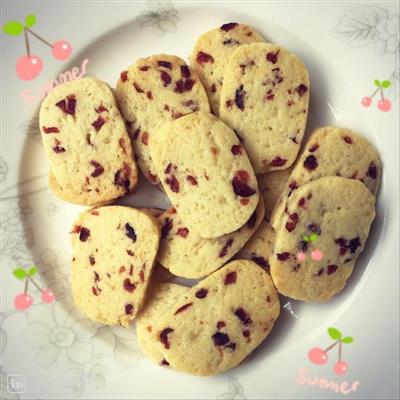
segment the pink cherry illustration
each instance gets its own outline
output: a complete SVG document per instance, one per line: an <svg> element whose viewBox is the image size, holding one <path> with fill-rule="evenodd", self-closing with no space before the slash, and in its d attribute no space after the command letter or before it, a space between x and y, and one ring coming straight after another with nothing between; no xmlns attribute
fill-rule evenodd
<svg viewBox="0 0 400 400"><path fill-rule="evenodd" d="M347 372L348 366L347 362L343 361L337 361L335 364L334 369L335 373L339 375L344 374Z"/></svg>
<svg viewBox="0 0 400 400"><path fill-rule="evenodd" d="M311 258L315 261L321 261L323 259L324 255L322 251L318 250L313 250L311 254Z"/></svg>
<svg viewBox="0 0 400 400"><path fill-rule="evenodd" d="M297 260L301 262L303 262L306 258L306 254L304 252L300 251L301 252L297 253Z"/></svg>
<svg viewBox="0 0 400 400"><path fill-rule="evenodd" d="M43 67L43 63L41 59L34 55L29 56L25 56L21 57L17 60L16 69L18 75L20 79L25 80L31 80L37 77L41 72Z"/></svg>
<svg viewBox="0 0 400 400"><path fill-rule="evenodd" d="M309 351L308 356L310 360L311 361L316 364L321 365L325 364L327 362L328 358L327 354L326 353L323 349L316 347Z"/></svg>
<svg viewBox="0 0 400 400"><path fill-rule="evenodd" d="M15 308L19 310L25 310L29 308L30 308L33 303L33 299L32 298L29 294L24 293L20 293L22 294L19 294L15 297L14 302Z"/></svg>
<svg viewBox="0 0 400 400"><path fill-rule="evenodd" d="M364 96L366 97L363 97L361 103L364 107L368 107L370 106L372 102L372 98L368 96Z"/></svg>
<svg viewBox="0 0 400 400"><path fill-rule="evenodd" d="M51 289L47 288L46 288L42 290L41 295L42 301L46 303L50 303L54 301L55 300L55 296Z"/></svg>
<svg viewBox="0 0 400 400"><path fill-rule="evenodd" d="M53 44L53 48L52 52L54 57L59 60L65 60L69 58L72 52L72 47L67 41L63 40L59 40L54 43Z"/></svg>
<svg viewBox="0 0 400 400"><path fill-rule="evenodd" d="M388 112L391 108L391 103L389 99L380 99L378 103L378 107L381 111L386 112Z"/></svg>

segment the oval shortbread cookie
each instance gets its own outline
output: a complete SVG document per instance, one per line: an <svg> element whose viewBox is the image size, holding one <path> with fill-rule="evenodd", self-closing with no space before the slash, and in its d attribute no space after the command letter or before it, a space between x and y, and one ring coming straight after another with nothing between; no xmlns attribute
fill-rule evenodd
<svg viewBox="0 0 400 400"><path fill-rule="evenodd" d="M157 256L158 262L168 269L174 275L190 279L198 279L208 275L224 264L235 255L249 239L253 234L263 219L264 215L264 206L261 198L259 204L245 225L238 230L229 234L213 239L206 239L201 237L187 228L179 216L173 208L162 214L159 218L161 229L161 234L160 247Z"/></svg>
<svg viewBox="0 0 400 400"><path fill-rule="evenodd" d="M114 199L134 190L137 183L137 171L133 156L131 143L112 91L107 84L93 78L84 78L56 86L47 96L41 105L40 114L40 128L45 150L51 165L50 179L50 186L56 195L65 200L80 204L91 205L104 203Z"/></svg>
<svg viewBox="0 0 400 400"><path fill-rule="evenodd" d="M271 219L271 225L275 228L277 227L285 209L286 200L297 188L306 183L324 176L340 176L359 180L365 184L372 194L376 195L380 185L381 167L381 162L378 154L375 148L364 138L348 129L328 126L316 129L312 134L308 140L303 151L295 165L290 175L278 201L272 212Z"/></svg>
<svg viewBox="0 0 400 400"><path fill-rule="evenodd" d="M274 254L270 259L271 276L279 292L294 299L306 301L319 301L326 300L341 290L352 272L356 259L363 249L366 242L371 224L375 216L375 198L360 181L338 177L324 177L303 185L290 196L287 202L287 210L282 219L276 232Z"/></svg>
<svg viewBox="0 0 400 400"><path fill-rule="evenodd" d="M159 319L163 316L164 312L169 308L183 295L187 292L188 288L181 285L169 283L163 283L157 282L153 284L153 280L150 285L144 306L136 321L136 329L138 342L140 347L144 354L159 365L169 365L163 357L162 351L157 344L158 339L155 325Z"/></svg>
<svg viewBox="0 0 400 400"><path fill-rule="evenodd" d="M243 247L234 257L236 259L247 259L251 260L269 272L269 259L273 252L274 245L275 233L268 221L264 219L260 224L257 230L253 235Z"/></svg>
<svg viewBox="0 0 400 400"><path fill-rule="evenodd" d="M238 47L232 55L225 71L224 82L221 93L220 108L220 118L234 130L241 139L257 174L265 173L271 170L288 168L295 160L303 137L308 111L310 85L308 73L303 63L298 57L281 47L267 43L254 43Z"/></svg>
<svg viewBox="0 0 400 400"><path fill-rule="evenodd" d="M175 56L160 54L139 60L127 70L122 72L116 87L116 93L122 114L127 122L128 129L134 145L134 150L139 167L146 178L155 185L159 183L149 150L149 144L154 136L158 134L158 130L167 122L198 110L209 111L209 105L206 93L196 73L181 59Z"/></svg>
<svg viewBox="0 0 400 400"><path fill-rule="evenodd" d="M258 204L259 193L254 172L246 153L232 130L212 114L203 112L196 112L166 124L152 142L150 148L153 161L165 191L186 227L200 236L206 238L215 238L237 230L247 222Z"/></svg>
<svg viewBox="0 0 400 400"><path fill-rule="evenodd" d="M260 193L263 198L265 206L265 217L269 220L271 216L273 210L284 188L292 169L289 168L284 170L277 170L258 176L258 181Z"/></svg>
<svg viewBox="0 0 400 400"><path fill-rule="evenodd" d="M224 372L236 366L247 356L264 340L271 330L280 310L278 295L270 277L264 270L251 261L245 260L237 260L229 263L187 291L173 306L168 309L157 323L155 328L158 336L158 341L155 345L162 351L163 357L174 369L196 375L212 375Z"/></svg>
<svg viewBox="0 0 400 400"><path fill-rule="evenodd" d="M220 95L226 68L230 57L236 48L241 45L256 42L264 42L262 36L248 26L243 24L233 23L227 23L218 28L202 34L198 39L193 49L190 59L191 66L198 74L203 85L206 89L212 111L215 115L219 116L219 111Z"/></svg>
<svg viewBox="0 0 400 400"><path fill-rule="evenodd" d="M133 320L142 306L159 244L159 229L158 222L152 217L138 210L129 207L117 206L110 206L97 208L83 212L75 222L71 234L73 257L71 276L72 291L76 306L87 316L94 321L112 325L117 323L128 327L129 321Z"/></svg>

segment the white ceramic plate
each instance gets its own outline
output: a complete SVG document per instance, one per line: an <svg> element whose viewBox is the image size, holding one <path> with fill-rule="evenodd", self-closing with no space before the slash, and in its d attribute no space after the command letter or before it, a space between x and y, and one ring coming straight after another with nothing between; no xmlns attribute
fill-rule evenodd
<svg viewBox="0 0 400 400"><path fill-rule="evenodd" d="M398 398L399 319L398 184L399 114L398 110L399 38L399 12L394 3L298 2L219 2L108 2L2 2L3 24L13 21L24 23L26 15L34 14L38 20L28 19L30 29L47 41L65 40L73 47L72 55L65 61L55 60L50 48L27 31L31 52L43 61L43 69L36 78L28 81L20 79L16 70L16 61L25 54L24 34L17 35L21 27L15 23L7 28L16 35L2 33L1 198L1 398L89 398L182 399L217 398L221 399L310 398ZM309 69L312 83L310 116L307 131L316 126L331 124L350 128L361 133L378 147L384 166L383 182L378 199L377 214L368 243L346 288L329 302L322 304L307 304L283 299L281 316L270 336L246 363L224 375L210 378L199 378L177 373L154 365L139 352L133 327L127 330L93 324L74 309L69 288L68 273L70 254L68 233L71 223L81 208L60 201L50 193L47 184L48 165L41 145L37 117L42 89L55 78L59 82L74 75L92 74L114 85L121 71L140 57L162 52L186 57L200 33L230 21L239 21L252 25L268 40L283 45L301 57ZM327 348L333 341L326 331L330 326L355 339L352 343L343 344L342 357L348 364L348 372L342 375L335 374L334 365L338 358L338 345L329 351L327 364L320 366L310 363L307 354L314 347ZM52 289L57 299L51 303L43 303L40 291L30 282L27 290L34 303L24 311L15 309L14 298L25 291L23 274L30 273L39 287ZM142 181L139 192L121 202L139 206L163 206L167 204L163 194ZM369 108L361 104L362 98L370 95L378 88Z"/></svg>

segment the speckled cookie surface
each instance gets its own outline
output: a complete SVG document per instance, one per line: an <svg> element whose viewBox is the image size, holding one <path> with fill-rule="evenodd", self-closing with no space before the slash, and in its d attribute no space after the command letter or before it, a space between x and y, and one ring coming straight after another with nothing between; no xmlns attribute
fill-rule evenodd
<svg viewBox="0 0 400 400"><path fill-rule="evenodd" d="M269 220L271 216L273 210L285 186L292 169L288 168L289 169L272 171L268 173L258 176L258 181L260 193L263 197L265 208L265 217Z"/></svg>
<svg viewBox="0 0 400 400"><path fill-rule="evenodd" d="M247 259L251 260L269 272L269 259L273 252L275 233L273 229L266 219L264 218L253 235L247 242L243 248L233 257L236 259Z"/></svg>
<svg viewBox="0 0 400 400"><path fill-rule="evenodd" d="M328 126L316 129L312 134L307 142L303 152L300 156L290 175L278 201L272 213L270 220L273 227L277 227L283 214L287 197L296 191L296 189L307 182L317 179L324 176L340 176L362 181L372 194L376 195L379 188L381 176L381 163L379 155L374 147L364 138L348 129Z"/></svg>
<svg viewBox="0 0 400 400"><path fill-rule="evenodd" d="M175 209L188 229L205 238L215 238L235 231L247 222L258 204L259 194L255 175L247 155L233 131L216 117L209 113L197 112L188 115L166 124L150 144L151 156L165 191Z"/></svg>
<svg viewBox="0 0 400 400"><path fill-rule="evenodd" d="M236 254L254 233L264 217L264 206L261 198L260 203L245 225L238 230L229 234L213 239L206 239L201 237L187 228L179 216L173 208L162 214L159 218L161 229L161 234L160 247L157 256L157 261L175 275L190 279L198 279L208 275L224 264Z"/></svg>
<svg viewBox="0 0 400 400"><path fill-rule="evenodd" d="M232 55L226 67L220 102L220 118L234 130L241 139L257 174L265 173L271 170L288 168L295 160L302 140L307 119L310 89L310 85L308 73L303 63L298 57L281 47L268 43L254 43L238 47Z"/></svg>
<svg viewBox="0 0 400 400"><path fill-rule="evenodd" d="M154 136L158 134L158 130L167 122L198 110L209 111L209 105L206 93L196 73L181 59L171 55L162 54L140 59L121 74L116 87L116 94L122 114L127 122L127 126L134 145L135 154L139 166L145 177L151 182L155 184L159 183L149 150L149 144Z"/></svg>
<svg viewBox="0 0 400 400"><path fill-rule="evenodd" d="M375 216L375 198L361 181L339 177L324 177L305 184L291 194L287 202L287 211L284 215L276 232L274 254L270 259L271 275L275 285L281 294L298 300L309 301L319 301L326 300L341 291L352 272L356 259L363 249L368 235L371 224Z"/></svg>
<svg viewBox="0 0 400 400"><path fill-rule="evenodd" d="M51 165L50 180L53 184L49 185L59 197L65 200L84 205L90 205L101 204L114 199L134 190L137 183L137 169L134 161L131 143L112 91L106 83L93 78L84 78L56 86L47 96L41 105L40 114L40 128L45 150Z"/></svg>
<svg viewBox="0 0 400 400"><path fill-rule="evenodd" d="M219 111L220 95L225 73L225 69L230 57L236 48L241 45L256 42L264 42L262 36L248 26L243 24L233 23L227 23L218 28L212 30L201 35L196 42L190 57L190 63L199 76L207 92L213 114L219 116Z"/></svg>
<svg viewBox="0 0 400 400"><path fill-rule="evenodd" d="M71 232L73 259L71 271L71 282L74 301L78 309L93 321L112 325L119 324L126 326L134 319L142 306L159 244L159 227L157 221L144 213L130 207L116 206L109 206L96 208L83 212L75 222Z"/></svg>
<svg viewBox="0 0 400 400"><path fill-rule="evenodd" d="M157 344L167 362L176 370L196 375L212 375L224 372L236 366L264 340L271 330L275 321L278 317L280 309L279 301L276 290L269 275L261 268L250 260L237 260L229 263L190 289L171 307L166 311L156 325L158 340Z"/></svg>
<svg viewBox="0 0 400 400"><path fill-rule="evenodd" d="M154 328L157 321L161 318L166 310L170 307L183 295L187 292L188 288L181 285L169 283L152 282L149 287L145 303L136 321L136 329L138 342L141 349L145 355L158 364L163 365L168 365L163 357L162 352L158 345L158 339L157 332Z"/></svg>

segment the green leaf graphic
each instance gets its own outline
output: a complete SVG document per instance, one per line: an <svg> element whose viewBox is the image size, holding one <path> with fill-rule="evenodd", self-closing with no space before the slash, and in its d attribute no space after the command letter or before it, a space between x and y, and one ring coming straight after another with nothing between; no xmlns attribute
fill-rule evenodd
<svg viewBox="0 0 400 400"><path fill-rule="evenodd" d="M25 23L28 28L29 26L29 28L34 26L36 22L36 16L33 14L28 15L25 19Z"/></svg>
<svg viewBox="0 0 400 400"><path fill-rule="evenodd" d="M27 275L30 277L34 276L34 274L35 276L37 272L37 268L34 266L32 267L27 271Z"/></svg>
<svg viewBox="0 0 400 400"><path fill-rule="evenodd" d="M381 84L382 88L389 88L391 85L391 81L389 80L384 80Z"/></svg>
<svg viewBox="0 0 400 400"><path fill-rule="evenodd" d="M7 34L17 36L23 33L24 27L20 22L14 21L10 21L3 25L3 31Z"/></svg>
<svg viewBox="0 0 400 400"><path fill-rule="evenodd" d="M304 237L303 235L303 239L306 243L307 242L309 241L309 237L305 235Z"/></svg>
<svg viewBox="0 0 400 400"><path fill-rule="evenodd" d="M312 233L309 238L311 242L312 241L313 242L317 239L318 235L316 233Z"/></svg>
<svg viewBox="0 0 400 400"><path fill-rule="evenodd" d="M16 268L13 272L13 275L18 279L22 280L27 277L26 272L23 268L18 267L20 268Z"/></svg>
<svg viewBox="0 0 400 400"><path fill-rule="evenodd" d="M339 330L332 327L331 327L329 328L328 329L328 333L330 337L334 340L338 340L341 339L342 335L342 334Z"/></svg>
<svg viewBox="0 0 400 400"><path fill-rule="evenodd" d="M374 82L375 86L376 86L380 87L381 85L379 80L375 79Z"/></svg>
<svg viewBox="0 0 400 400"><path fill-rule="evenodd" d="M342 339L342 342L345 343L349 344L349 343L353 342L354 339L351 337L346 337Z"/></svg>

